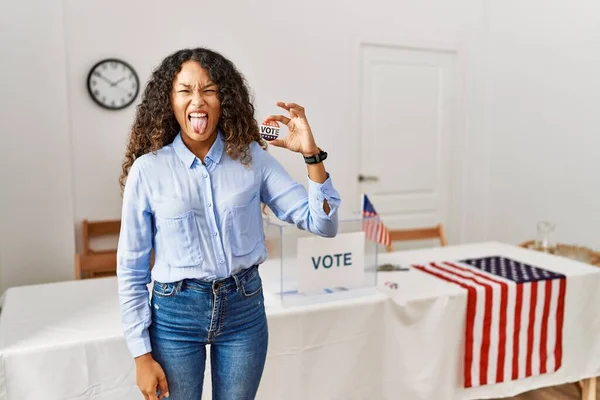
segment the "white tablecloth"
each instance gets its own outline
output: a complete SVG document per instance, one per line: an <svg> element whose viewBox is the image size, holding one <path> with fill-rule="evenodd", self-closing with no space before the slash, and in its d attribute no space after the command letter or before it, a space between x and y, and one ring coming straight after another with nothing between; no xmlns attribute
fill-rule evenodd
<svg viewBox="0 0 600 400"><path fill-rule="evenodd" d="M386 345L383 381L383 399L442 399L459 400L509 397L529 390L571 382L600 375L600 269L589 265L509 245L494 243L484 243L381 255L381 262L390 261L406 264L500 255L567 275L563 340L563 365L557 372L505 383L468 389L463 389L460 384L463 371L463 342L466 314L466 292L459 287L418 271L385 273L379 275L380 283L390 279L398 282L399 288L391 292L391 300L386 316Z"/></svg>
<svg viewBox="0 0 600 400"><path fill-rule="evenodd" d="M143 399L135 383L135 366L128 352L122 335L118 310L117 283L115 277L21 287L7 290L0 320L0 400L85 400L139 400ZM377 399L380 392L384 305L388 297L382 294L344 301L285 310L271 293L264 293L270 334L267 363L260 388L259 399ZM207 376L203 399L210 399L210 378Z"/></svg>
<svg viewBox="0 0 600 400"><path fill-rule="evenodd" d="M466 390L460 387L460 381L466 296L460 288L415 270L380 274L381 293L373 296L295 308L283 308L275 296L265 293L270 336L267 364L259 392L259 399L313 400L340 399L441 399L458 400L508 396L538 387L554 385L600 375L600 270L573 261L496 243L470 245L384 254L379 260L406 263L456 259L496 254L519 259L568 275L566 306L563 367L555 373L524 380ZM7 291L0 320L0 400L107 399L142 399L135 383L135 369L124 342L119 321L116 279L107 278L14 288ZM383 284L389 280L397 281L398 290L387 290ZM208 386L204 398L210 398Z"/></svg>

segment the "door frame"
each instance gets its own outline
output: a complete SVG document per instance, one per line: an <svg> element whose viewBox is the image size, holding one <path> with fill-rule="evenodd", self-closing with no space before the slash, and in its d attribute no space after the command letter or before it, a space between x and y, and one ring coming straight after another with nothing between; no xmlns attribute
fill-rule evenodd
<svg viewBox="0 0 600 400"><path fill-rule="evenodd" d="M354 160L358 160L354 166L347 170L354 173L352 182L355 186L353 208L360 211L360 201L361 189L356 179L361 170L362 116L362 61L361 56L363 47L368 46L396 49L409 50L433 51L453 54L455 62L453 85L456 100L453 106L451 115L452 125L450 142L451 148L449 156L451 165L450 178L448 183L447 223L445 227L449 244L458 244L464 242L466 228L465 223L466 212L465 191L465 169L468 163L464 153L467 146L465 92L466 94L464 71L465 71L464 48L458 44L420 40L412 41L404 39L395 39L376 37L359 37L355 36L351 39L352 45L352 55L357 94L353 107L355 111L356 123L354 142L356 146Z"/></svg>

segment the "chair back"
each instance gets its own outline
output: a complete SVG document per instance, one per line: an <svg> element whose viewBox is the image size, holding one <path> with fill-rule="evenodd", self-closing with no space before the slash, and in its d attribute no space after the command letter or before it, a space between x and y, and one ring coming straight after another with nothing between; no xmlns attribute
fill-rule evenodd
<svg viewBox="0 0 600 400"><path fill-rule="evenodd" d="M437 226L431 227L413 229L393 230L389 230L391 242L400 241L427 240L425 239L438 239L441 246L447 246L447 239L442 224L438 224ZM388 252L394 251L391 245L386 248Z"/></svg>

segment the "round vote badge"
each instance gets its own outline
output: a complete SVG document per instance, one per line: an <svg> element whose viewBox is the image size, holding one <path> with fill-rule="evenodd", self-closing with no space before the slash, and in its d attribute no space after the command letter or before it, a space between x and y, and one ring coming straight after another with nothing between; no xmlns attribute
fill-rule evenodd
<svg viewBox="0 0 600 400"><path fill-rule="evenodd" d="M267 119L261 124L260 129L260 133L262 138L268 141L272 141L278 138L280 130L279 125L277 121Z"/></svg>

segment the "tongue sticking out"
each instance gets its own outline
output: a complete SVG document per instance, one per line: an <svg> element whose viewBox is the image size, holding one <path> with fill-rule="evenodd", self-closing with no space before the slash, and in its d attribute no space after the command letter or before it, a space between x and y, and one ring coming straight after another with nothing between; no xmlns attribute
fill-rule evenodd
<svg viewBox="0 0 600 400"><path fill-rule="evenodd" d="M196 117L192 117L191 120L192 127L194 131L194 133L198 134L203 133L206 127L207 123L207 118L204 117L200 118Z"/></svg>

